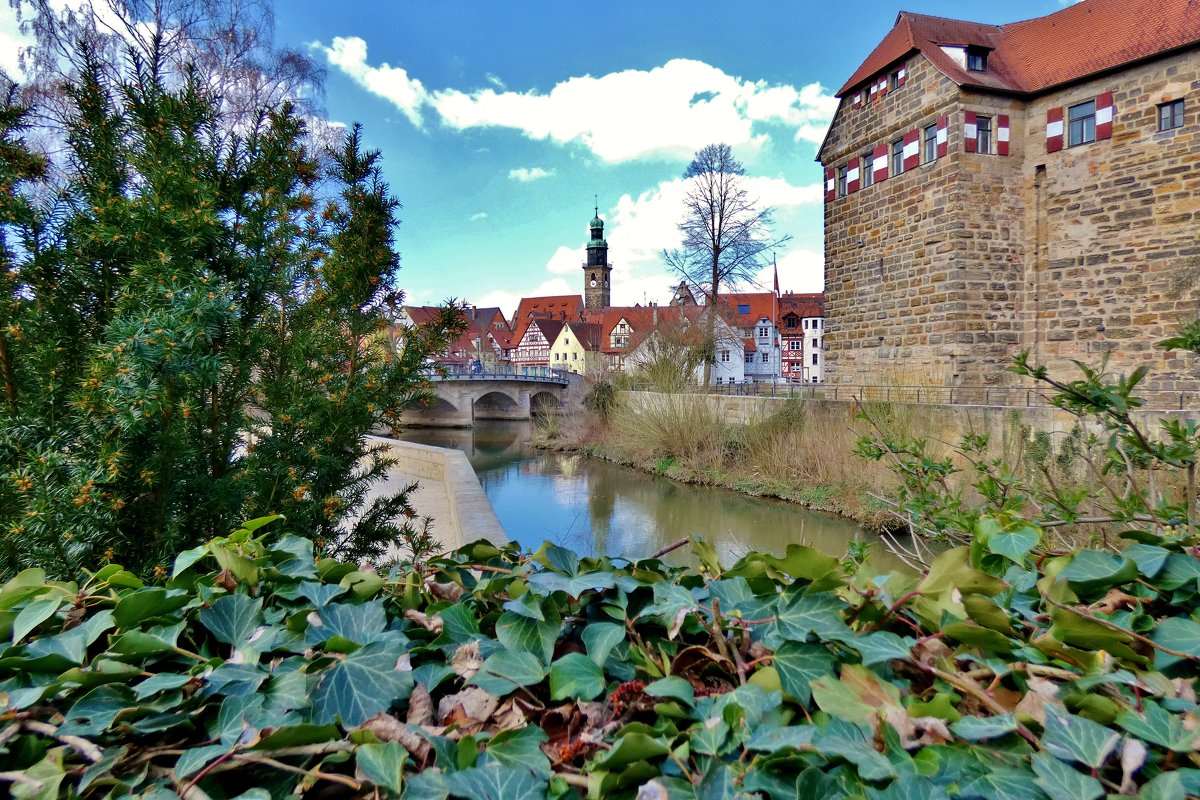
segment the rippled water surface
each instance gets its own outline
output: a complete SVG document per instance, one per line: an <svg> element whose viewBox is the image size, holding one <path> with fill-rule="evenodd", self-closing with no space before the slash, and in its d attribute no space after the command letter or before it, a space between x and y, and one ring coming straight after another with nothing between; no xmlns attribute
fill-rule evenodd
<svg viewBox="0 0 1200 800"><path fill-rule="evenodd" d="M727 565L750 549L781 554L789 543L806 543L837 557L845 553L849 540L876 538L849 521L780 501L748 497L731 491L687 485L579 454L546 453L528 445L531 429L529 422L480 422L475 429L410 429L402 435L406 440L460 450L467 454L498 517L509 536L526 547L536 549L545 539L583 553L602 553L630 558L645 557L685 536L698 534L714 545ZM891 561L879 546L873 548L872 562L881 567L891 566Z"/></svg>

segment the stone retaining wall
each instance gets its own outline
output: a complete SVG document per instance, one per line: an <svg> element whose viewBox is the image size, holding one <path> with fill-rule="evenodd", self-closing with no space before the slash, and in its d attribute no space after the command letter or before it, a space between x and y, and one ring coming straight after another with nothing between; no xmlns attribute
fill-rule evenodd
<svg viewBox="0 0 1200 800"><path fill-rule="evenodd" d="M919 415L929 421L937 430L937 438L946 442L958 442L967 433L986 433L996 442L1001 441L1006 431L1012 432L1015 421L1033 430L1053 434L1066 434L1076 425L1076 418L1066 412L1054 407L1022 407L896 403L887 404L899 412ZM720 395L692 395L707 402L725 421L738 424L748 424L765 419L782 409L788 398L728 396ZM1163 419L1192 419L1200 421L1200 410L1193 409L1185 411L1142 411L1134 413L1134 418L1145 430L1157 431ZM625 391L620 393L621 401L635 412L649 403L666 402L670 395L650 392ZM796 398L796 402L812 407L843 411L849 424L856 410L852 400Z"/></svg>
<svg viewBox="0 0 1200 800"><path fill-rule="evenodd" d="M476 540L484 539L498 545L506 544L509 540L493 510L466 455L459 451L379 437L368 437L374 442L388 445L390 455L396 462L385 480L373 488L372 495L395 491L415 481L420 485L411 500L419 517L433 517L432 532L446 549L454 549Z"/></svg>

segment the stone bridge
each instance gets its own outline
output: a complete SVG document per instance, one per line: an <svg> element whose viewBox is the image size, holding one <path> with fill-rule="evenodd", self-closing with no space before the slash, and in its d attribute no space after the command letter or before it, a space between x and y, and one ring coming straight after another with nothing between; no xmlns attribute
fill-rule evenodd
<svg viewBox="0 0 1200 800"><path fill-rule="evenodd" d="M454 427L472 427L476 419L517 420L529 419L544 410L575 411L581 406L583 391L582 375L540 367L511 368L489 371L473 371L467 368L453 367L446 370L445 374L431 371L428 377L436 398L433 404L408 410L401 418L405 424L419 426Z"/></svg>

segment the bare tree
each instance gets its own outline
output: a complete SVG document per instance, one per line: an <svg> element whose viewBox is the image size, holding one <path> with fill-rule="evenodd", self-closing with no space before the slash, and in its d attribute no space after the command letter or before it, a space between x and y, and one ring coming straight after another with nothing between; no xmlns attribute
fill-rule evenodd
<svg viewBox="0 0 1200 800"><path fill-rule="evenodd" d="M731 149L726 143L706 145L695 154L683 176L691 183L684 202L684 216L678 227L683 239L680 247L661 252L667 266L700 292L711 309L716 310L722 287L752 282L758 270L765 266L768 252L790 240L790 236L774 237L771 231L773 208L761 206L745 187L745 168L733 156ZM716 317L711 313L707 315L710 340L714 332ZM706 363L703 379L706 386L710 378L710 368Z"/></svg>
<svg viewBox="0 0 1200 800"><path fill-rule="evenodd" d="M214 95L225 129L244 131L261 123L261 110L290 103L315 122L319 122L317 105L325 73L308 55L296 50L274 46L274 14L269 0L85 0L67 4L53 0L8 0L35 43L21 54L26 104L39 108L43 117L33 122L51 133L61 128L72 106L61 93L65 80L78 76L86 53L105 70L111 86L117 87L132 74L171 87L195 78Z"/></svg>

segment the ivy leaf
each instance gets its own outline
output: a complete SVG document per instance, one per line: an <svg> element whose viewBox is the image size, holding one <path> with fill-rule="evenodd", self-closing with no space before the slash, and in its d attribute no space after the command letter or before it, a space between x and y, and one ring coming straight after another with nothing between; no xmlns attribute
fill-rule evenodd
<svg viewBox="0 0 1200 800"><path fill-rule="evenodd" d="M322 644L335 637L340 637L346 640L363 646L384 639L387 620L382 603L378 601L358 604L350 603L337 603L326 605L315 612L322 625L310 624L305 635L306 644L313 646Z"/></svg>
<svg viewBox="0 0 1200 800"><path fill-rule="evenodd" d="M1100 768L1119 741L1120 734L1091 720L1059 710L1053 707L1047 707L1042 742L1048 751L1059 758L1073 760L1095 769Z"/></svg>
<svg viewBox="0 0 1200 800"><path fill-rule="evenodd" d="M584 593L588 591L601 591L616 587L615 579L612 574L605 572L594 572L571 576L565 576L555 572L543 571L531 575L528 580L529 586L538 589L541 594L545 596L557 591L563 591L573 599L577 599Z"/></svg>
<svg viewBox="0 0 1200 800"><path fill-rule="evenodd" d="M546 783L536 778L528 771L511 767L498 763L494 763L479 767L473 767L444 775L445 785L450 794L468 800L513 800L517 798L533 800L546 797Z"/></svg>
<svg viewBox="0 0 1200 800"><path fill-rule="evenodd" d="M40 598L29 603L20 611L13 624L13 645L19 644L21 640L43 622L51 617L58 609L62 603L64 598L62 594L56 593L52 596Z"/></svg>
<svg viewBox="0 0 1200 800"><path fill-rule="evenodd" d="M1165 619L1158 623L1150 638L1156 643L1177 651L1200 657L1200 624L1186 617L1176 616ZM1154 657L1155 668L1161 670L1184 659L1156 649Z"/></svg>
<svg viewBox="0 0 1200 800"><path fill-rule="evenodd" d="M786 642L776 651L772 663L778 673L782 690L802 704L807 705L812 696L811 683L833 673L834 658L826 647L816 644Z"/></svg>
<svg viewBox="0 0 1200 800"><path fill-rule="evenodd" d="M990 717L965 716L949 725L951 732L960 738L972 742L983 741L1000 737L1016 731L1017 727L1017 722L1013 714L1004 714Z"/></svg>
<svg viewBox="0 0 1200 800"><path fill-rule="evenodd" d="M132 592L122 597L113 609L114 620L119 628L131 628L146 620L167 615L187 605L193 599L189 591L151 587Z"/></svg>
<svg viewBox="0 0 1200 800"><path fill-rule="evenodd" d="M524 727L526 728L505 730L498 733L487 743L485 754L487 758L509 767L526 770L544 780L548 780L552 773L550 762L540 746L549 739L544 730L536 726Z"/></svg>
<svg viewBox="0 0 1200 800"><path fill-rule="evenodd" d="M908 660L911 655L911 649L916 642L910 637L903 637L888 631L878 631L869 633L852 633L848 636L830 637L833 641L838 641L851 647L859 652L863 664L868 666L898 660Z"/></svg>
<svg viewBox="0 0 1200 800"><path fill-rule="evenodd" d="M745 743L745 747L749 750L771 753L785 748L800 749L811 744L818 729L812 725L795 725L786 727L760 726Z"/></svg>
<svg viewBox="0 0 1200 800"><path fill-rule="evenodd" d="M603 672L591 659L580 653L570 653L555 660L550 669L550 687L552 700L560 700L568 698L587 701L591 700L604 691L605 683Z"/></svg>
<svg viewBox="0 0 1200 800"><path fill-rule="evenodd" d="M851 633L840 615L846 605L834 595L825 592L812 595L797 595L786 601L782 601L776 617L780 633L787 639L803 643L811 632L820 638L838 640Z"/></svg>
<svg viewBox="0 0 1200 800"><path fill-rule="evenodd" d="M650 683L645 687L644 692L649 695L655 697L680 700L690 706L695 703L695 690L691 683L683 678L676 676L668 676Z"/></svg>
<svg viewBox="0 0 1200 800"><path fill-rule="evenodd" d="M661 739L653 737L641 732L634 731L625 733L616 740L609 751L595 758L592 763L595 769L608 770L616 770L632 764L664 756L671 752L669 747Z"/></svg>
<svg viewBox="0 0 1200 800"><path fill-rule="evenodd" d="M962 792L963 797L982 798L989 800L1041 800L1045 797L1035 782L1035 778L1026 772L1013 769L1000 769L972 780L963 787Z"/></svg>
<svg viewBox="0 0 1200 800"><path fill-rule="evenodd" d="M581 637L586 648L588 655L598 666L603 667L613 649L626 638L626 632L623 626L613 623L590 623L584 630Z"/></svg>
<svg viewBox="0 0 1200 800"><path fill-rule="evenodd" d="M897 773L891 763L874 748L872 739L868 728L839 720L835 720L814 737L813 745L816 750L824 755L842 758L856 767L860 775L866 780L883 780L895 777Z"/></svg>
<svg viewBox="0 0 1200 800"><path fill-rule="evenodd" d="M1145 701L1143 714L1136 714L1130 711L1121 711L1114 721L1132 735L1149 742L1177 752L1189 752L1195 749L1200 732L1185 729L1182 718L1165 710L1161 705L1152 701Z"/></svg>
<svg viewBox="0 0 1200 800"><path fill-rule="evenodd" d="M1024 525L1011 530L1001 530L994 533L987 539L987 546L990 552L1003 556L1019 565L1025 564L1025 557L1039 542L1041 537L1037 529Z"/></svg>
<svg viewBox="0 0 1200 800"><path fill-rule="evenodd" d="M1123 557L1133 560L1143 578L1151 579L1157 576L1167 562L1170 552L1164 548L1158 546L1142 543L1135 543L1125 548L1121 553Z"/></svg>
<svg viewBox="0 0 1200 800"><path fill-rule="evenodd" d="M1068 581L1072 589L1085 593L1095 593L1132 580L1138 576L1138 567L1132 559L1110 553L1094 550L1083 550L1072 555L1070 562L1059 572L1059 577Z"/></svg>
<svg viewBox="0 0 1200 800"><path fill-rule="evenodd" d="M1045 753L1038 753L1033 755L1031 760L1033 769L1037 776L1035 780L1036 784L1043 789L1052 800L1096 800L1105 794L1103 786L1098 780L1077 770Z"/></svg>
<svg viewBox="0 0 1200 800"><path fill-rule="evenodd" d="M508 611L501 615L496 624L496 635L501 644L512 650L532 653L548 664L552 658L555 645L560 633L561 623L557 612L550 603L548 618L540 622L531 618Z"/></svg>
<svg viewBox="0 0 1200 800"><path fill-rule="evenodd" d="M235 594L221 597L208 608L201 611L200 620L220 642L237 647L245 642L263 621L262 608L262 598L252 599L245 595Z"/></svg>
<svg viewBox="0 0 1200 800"><path fill-rule="evenodd" d="M478 686L494 696L503 697L520 687L533 685L541 682L546 677L546 667L538 657L530 653L507 650L499 650L487 658L481 667L468 682Z"/></svg>
<svg viewBox="0 0 1200 800"><path fill-rule="evenodd" d="M397 661L404 653L404 647L398 643L377 642L368 644L348 655L322 674L313 695L313 718L317 723L328 723L340 720L345 727L357 726L410 694L413 686L411 672L396 670Z"/></svg>
<svg viewBox="0 0 1200 800"><path fill-rule="evenodd" d="M378 788L399 795L402 790L404 769L408 754L402 745L396 742L362 744L356 749L356 763L359 771L365 779Z"/></svg>

